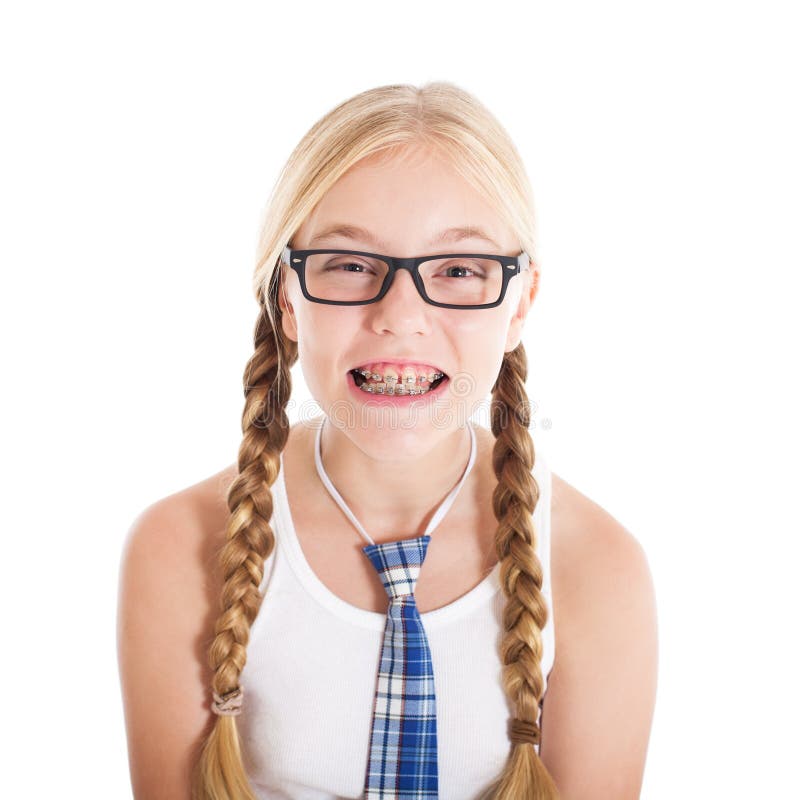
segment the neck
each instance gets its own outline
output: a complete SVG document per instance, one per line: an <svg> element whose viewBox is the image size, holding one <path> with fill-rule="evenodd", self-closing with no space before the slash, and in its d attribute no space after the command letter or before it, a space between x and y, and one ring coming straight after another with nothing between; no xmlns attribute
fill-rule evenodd
<svg viewBox="0 0 800 800"><path fill-rule="evenodd" d="M470 432L465 428L457 429L420 458L377 459L365 453L339 429L326 420L321 436L321 454L325 472L352 512L375 541L383 537L410 534L421 535L438 507L463 476L470 454ZM465 483L459 494L467 488Z"/></svg>

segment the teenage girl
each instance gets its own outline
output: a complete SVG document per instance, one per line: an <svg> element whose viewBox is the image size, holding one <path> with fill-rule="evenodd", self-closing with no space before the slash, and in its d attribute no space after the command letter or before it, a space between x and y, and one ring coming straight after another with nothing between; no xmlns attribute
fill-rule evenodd
<svg viewBox="0 0 800 800"><path fill-rule="evenodd" d="M254 282L259 311L252 357L244 370L243 438L236 464L145 509L131 528L122 561L119 607L119 656L133 788L136 800L406 797L602 800L639 798L655 700L657 645L654 591L646 558L636 539L599 506L550 471L531 437L523 327L539 287L530 186L517 151L502 126L474 97L447 82L386 86L360 93L318 121L294 150L273 192L263 225ZM365 555L365 546L429 535L414 594L433 668L438 748L436 788L365 790L378 670L389 600L385 583ZM321 412L288 424L292 367L297 362Z"/></svg>

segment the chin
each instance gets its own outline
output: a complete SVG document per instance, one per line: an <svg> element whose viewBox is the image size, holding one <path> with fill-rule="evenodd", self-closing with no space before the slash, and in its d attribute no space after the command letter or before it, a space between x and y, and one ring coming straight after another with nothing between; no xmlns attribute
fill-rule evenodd
<svg viewBox="0 0 800 800"><path fill-rule="evenodd" d="M341 433L345 435L363 452L376 460L387 461L408 460L414 462L456 430L460 424L457 416L445 404L434 410L429 407L402 408L386 405L353 404L347 401L334 401L326 413L332 425Z"/></svg>

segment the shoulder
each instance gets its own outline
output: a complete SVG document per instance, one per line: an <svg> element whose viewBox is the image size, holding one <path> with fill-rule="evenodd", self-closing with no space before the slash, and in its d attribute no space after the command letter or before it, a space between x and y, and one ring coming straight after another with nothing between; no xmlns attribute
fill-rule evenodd
<svg viewBox="0 0 800 800"><path fill-rule="evenodd" d="M139 514L128 531L121 556L117 610L117 651L128 747L131 778L135 796L166 797L187 796L189 772L199 746L213 720L208 704L211 676L206 657L217 615L221 587L217 579L216 556L224 541L226 516L225 485L231 473L229 468L206 480L153 503Z"/></svg>
<svg viewBox="0 0 800 800"><path fill-rule="evenodd" d="M574 798L639 798L655 701L658 653L655 591L647 557L639 541L608 512L557 476L553 475L551 561L553 596L553 616L556 641L554 666L549 678L543 714L542 756L562 792Z"/></svg>
<svg viewBox="0 0 800 800"><path fill-rule="evenodd" d="M133 521L127 533L120 563L121 577L142 583L163 580L178 591L191 588L182 584L184 579L190 582L200 574L213 571L213 560L224 541L224 534L228 513L226 499L227 489L235 475L235 468L227 467L211 477L156 501L145 508Z"/></svg>
<svg viewBox="0 0 800 800"><path fill-rule="evenodd" d="M168 601L172 599L180 601L190 595L195 601L201 592L208 590L216 575L216 558L223 544L228 516L226 497L227 489L235 475L235 468L227 467L215 475L150 504L134 519L127 533L120 560L120 600L125 600L131 595L174 608ZM178 602L177 609L191 604Z"/></svg>
<svg viewBox="0 0 800 800"><path fill-rule="evenodd" d="M568 656L571 650L584 647L587 634L606 635L610 626L624 630L632 615L639 615L641 624L654 623L655 599L653 581L646 554L638 539L606 510L553 473L551 505L551 559L554 617L557 638L556 659Z"/></svg>
<svg viewBox="0 0 800 800"><path fill-rule="evenodd" d="M652 584L646 553L636 537L607 511L552 472L551 514L552 542L551 562L554 577L559 583L559 600L565 605L587 599L586 595L618 585L620 580L633 581L641 590Z"/></svg>

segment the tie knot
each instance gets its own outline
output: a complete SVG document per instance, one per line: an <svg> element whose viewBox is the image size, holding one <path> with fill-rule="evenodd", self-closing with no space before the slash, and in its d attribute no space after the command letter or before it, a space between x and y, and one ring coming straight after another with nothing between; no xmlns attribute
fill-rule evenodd
<svg viewBox="0 0 800 800"><path fill-rule="evenodd" d="M409 595L413 595L421 567L424 561L430 538L430 534L416 538L370 545L362 548L381 578L385 589L390 600Z"/></svg>

